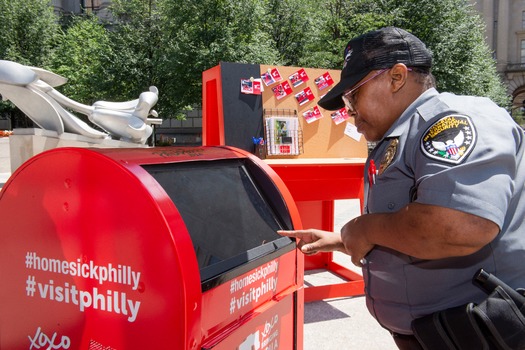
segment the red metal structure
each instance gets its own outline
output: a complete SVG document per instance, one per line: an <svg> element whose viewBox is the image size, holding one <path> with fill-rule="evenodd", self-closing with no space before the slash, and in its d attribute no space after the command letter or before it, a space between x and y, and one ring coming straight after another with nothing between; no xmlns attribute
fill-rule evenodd
<svg viewBox="0 0 525 350"><path fill-rule="evenodd" d="M356 198L360 200L361 209L363 205L364 185L363 179L364 164L361 160L327 159L306 159L302 160L267 160L267 162L285 183L296 202L301 218L302 223L304 228L316 228L327 231L334 231L334 204L336 200ZM305 302L334 298L362 295L364 294L364 282L361 275L334 261L333 253L321 253L313 255L306 256L304 260L305 270L311 270L324 269L332 272L344 279L344 282L324 285L312 286L305 288Z"/></svg>
<svg viewBox="0 0 525 350"><path fill-rule="evenodd" d="M334 231L334 200L351 199L359 199L363 208L364 184L364 170L366 151L366 142L349 144L357 148L353 151L360 157L348 157L352 153L349 145L344 156L319 158L342 139L334 139L335 130L328 115L321 120L329 124L328 132L324 136L326 149L318 144L310 146L305 139L305 154L300 158L275 158L264 160L281 178L289 189L298 208L304 228L314 228L330 231ZM203 144L208 146L223 145L230 145L250 150L251 148L245 146L245 142L251 142L251 136L262 129L262 116L264 108L298 108L293 99L279 100L276 106L270 87L260 96L246 96L238 93L240 77L258 77L265 70L256 65L247 65L222 63L203 72L202 87L203 129ZM305 287L305 302L331 298L364 295L364 282L362 276L334 261L332 253L321 253L304 258L305 270L328 270L343 278L344 283ZM321 125L309 125L310 134L314 130L322 129ZM310 135L309 140L320 135ZM279 67L283 72L287 67Z"/></svg>
<svg viewBox="0 0 525 350"><path fill-rule="evenodd" d="M268 165L244 151L230 147L148 148L146 149L105 149L59 148L36 155L18 168L0 192L0 248L0 349L132 349L269 349L303 349L303 263L297 254L294 241L274 233L277 228L301 228L298 211L285 184Z"/></svg>

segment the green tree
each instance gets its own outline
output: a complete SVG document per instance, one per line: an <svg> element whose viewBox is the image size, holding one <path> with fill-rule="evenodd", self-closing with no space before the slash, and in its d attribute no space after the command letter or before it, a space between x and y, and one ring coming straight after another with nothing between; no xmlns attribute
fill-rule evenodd
<svg viewBox="0 0 525 350"><path fill-rule="evenodd" d="M21 64L40 67L46 67L49 63L54 46L61 36L60 28L48 0L0 0L0 59L17 62ZM0 114L11 119L12 127L24 127L31 126L32 122L19 110L10 103L1 101L0 106Z"/></svg>
<svg viewBox="0 0 525 350"><path fill-rule="evenodd" d="M344 0L325 0L318 3L318 7L314 7L315 16L322 27L319 31L316 41L310 44L308 51L308 55L302 59L305 64L312 67L318 67L336 69L341 69L343 62L343 54L344 48L350 39L365 32L385 26L390 25L399 13L399 9L394 9L384 10L385 5L383 0L356 0L352 1Z"/></svg>
<svg viewBox="0 0 525 350"><path fill-rule="evenodd" d="M264 18L264 2L256 0L187 0L183 1L164 1L160 3L162 16L161 20L163 36L160 45L165 50L158 63L162 78L159 88L162 94L170 96L170 101L162 100L162 109L167 110L167 115L183 109L189 105L198 104L201 100L201 88L202 72L224 61L244 63L252 63L277 62L277 53L272 40L266 29L267 23Z"/></svg>
<svg viewBox="0 0 525 350"><path fill-rule="evenodd" d="M66 84L58 88L63 94L76 101L87 104L91 104L97 100L108 99L107 92L104 87L113 81L112 77L105 74L105 63L104 58L110 54L111 50L109 39L105 28L101 25L96 17L90 16L85 17L80 16L72 18L70 27L66 29L65 33L56 48L51 67L52 71L68 79Z"/></svg>
<svg viewBox="0 0 525 350"><path fill-rule="evenodd" d="M47 65L51 56L52 50L56 43L60 38L60 28L57 22L57 18L54 14L48 0L0 0L0 38L0 59L9 60L24 64L42 67Z"/></svg>
<svg viewBox="0 0 525 350"><path fill-rule="evenodd" d="M137 97L142 92L148 90L149 86L159 84L158 65L159 56L162 56L163 50L159 43L162 34L160 31L158 1L150 0L114 0L110 7L112 21L107 25L111 49L105 58L104 67L105 75L111 78L110 84L106 84L105 90L112 99L119 100L126 100Z"/></svg>
<svg viewBox="0 0 525 350"><path fill-rule="evenodd" d="M320 2L316 0L268 0L265 9L264 20L275 47L279 54L278 63L282 65L297 66L304 62L306 57L308 57L308 49L313 41L318 37L318 33L321 28L319 18L315 13L319 13L318 3ZM271 64L275 62L265 62L263 63Z"/></svg>
<svg viewBox="0 0 525 350"><path fill-rule="evenodd" d="M436 78L439 90L462 94L469 94L489 97L501 106L508 107L510 100L505 88L496 70L496 65L489 48L484 39L484 21L466 0L443 0L439 1L423 0L412 1L392 0L385 9L400 9L400 14L393 23L394 24L412 32L424 41L433 52L434 66L433 72Z"/></svg>
<svg viewBox="0 0 525 350"><path fill-rule="evenodd" d="M438 90L452 92L458 94L469 94L489 97L501 106L508 107L509 101L505 88L497 72L490 50L484 40L483 20L466 0L408 0L325 0L320 7L325 8L323 34L320 39L310 50L312 66L340 69L343 59L342 55L344 47L350 38L381 27L392 25L408 30L423 40L433 53L434 62L433 73L436 77Z"/></svg>
<svg viewBox="0 0 525 350"><path fill-rule="evenodd" d="M343 48L350 38L370 30L389 25L396 25L412 32L423 40L434 54L434 71L440 91L488 96L503 106L507 106L508 97L495 68L495 63L483 37L483 22L465 0L317 0L113 0L111 9L113 17L111 23L102 23L91 17L74 18L62 33L48 0L0 0L0 58L50 69L70 80L62 89L65 94L83 103L90 103L98 99L115 100L130 100L153 84L159 88L160 94L157 106L163 118L172 117L188 106L200 103L202 72L224 61L246 63L278 65L295 65L308 67L341 69Z"/></svg>

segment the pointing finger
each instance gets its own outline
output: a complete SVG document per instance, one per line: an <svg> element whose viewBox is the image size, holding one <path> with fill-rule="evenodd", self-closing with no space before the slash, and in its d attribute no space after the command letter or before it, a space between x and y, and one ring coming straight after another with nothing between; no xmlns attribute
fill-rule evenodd
<svg viewBox="0 0 525 350"><path fill-rule="evenodd" d="M278 233L278 234L283 236L290 237L301 238L310 232L303 230L280 230L276 232Z"/></svg>

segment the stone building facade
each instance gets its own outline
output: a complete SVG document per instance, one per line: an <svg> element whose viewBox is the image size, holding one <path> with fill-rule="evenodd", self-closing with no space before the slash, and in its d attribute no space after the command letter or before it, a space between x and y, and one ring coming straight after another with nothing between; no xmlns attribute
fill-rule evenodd
<svg viewBox="0 0 525 350"><path fill-rule="evenodd" d="M485 21L486 31L486 39L487 43L493 52L494 57L497 63L497 69L507 87L509 95L513 98L512 104L513 116L524 115L525 99L525 0L470 0L474 7L481 15Z"/></svg>

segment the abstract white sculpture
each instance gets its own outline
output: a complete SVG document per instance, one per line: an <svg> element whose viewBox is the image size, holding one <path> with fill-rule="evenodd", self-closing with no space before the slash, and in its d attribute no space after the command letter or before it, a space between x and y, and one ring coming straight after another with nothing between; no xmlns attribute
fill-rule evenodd
<svg viewBox="0 0 525 350"><path fill-rule="evenodd" d="M54 131L59 135L65 132L77 134L96 139L110 138L135 143L144 144L152 133L151 124L160 124L162 120L157 118L157 112L151 109L158 100L158 89L152 85L148 91L141 93L138 99L126 102L113 102L99 101L90 106L79 103L63 95L54 88L67 82L66 78L46 70L22 65L11 61L0 60L0 93L4 100L9 100L13 103L40 127L46 130ZM73 111L86 115L91 122L105 131L104 133L93 128L70 112ZM149 118L150 114L155 118Z"/></svg>

